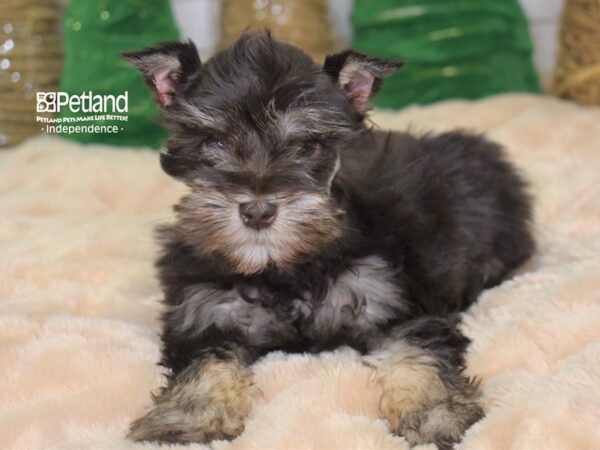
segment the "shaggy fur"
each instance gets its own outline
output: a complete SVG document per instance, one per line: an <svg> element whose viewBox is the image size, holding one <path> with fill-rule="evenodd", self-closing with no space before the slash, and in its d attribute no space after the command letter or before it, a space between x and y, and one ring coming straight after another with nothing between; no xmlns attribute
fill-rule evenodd
<svg viewBox="0 0 600 450"><path fill-rule="evenodd" d="M176 376L169 379L169 383L154 399L156 406L149 413L132 424L131 438L137 440L155 440L159 442L178 442L183 443L209 441L215 439L229 439L236 436L243 431L245 420L250 410L252 398L257 394L256 388L252 386L251 370L240 365L234 355L221 355L221 359L210 355L205 358L197 360Z"/></svg>
<svg viewBox="0 0 600 450"><path fill-rule="evenodd" d="M173 371L173 379L157 399L155 409L131 426L132 439L168 442L206 442L216 437L229 438L242 431L213 416L232 413L219 405L206 414L190 413L185 420L174 420L180 410L202 411L205 405L222 404L221 395L200 387L206 360L227 360L231 354L239 364L247 366L271 351L317 352L347 345L367 354L383 386L382 415L393 430L414 444L431 442L448 449L482 413L476 385L462 375L467 340L459 334L452 315L472 304L483 288L495 285L532 254L534 244L529 231L530 206L523 182L504 158L500 146L481 137L457 132L418 137L407 134L374 132L363 123L370 99L385 77L402 63L349 51L326 58L323 68L297 49L261 33L249 33L202 65L194 56L193 44L170 43L124 56L143 72L164 110L165 124L174 132L161 159L164 171L186 183L191 191L176 207L176 225L162 230L164 252L158 264L168 310L164 316L162 364ZM248 216L249 205L260 215L269 208L268 224L257 226L263 216Z"/></svg>
<svg viewBox="0 0 600 450"><path fill-rule="evenodd" d="M158 390L166 382L165 369L155 363L160 358L159 321L161 292L152 266L156 249L151 239L154 226L171 221L170 207L186 192L161 171L155 151L82 144L44 135L0 154L0 403L0 441L6 449L160 449L158 443L135 443L125 438L129 424L151 406L150 390ZM536 201L534 229L539 251L512 279L484 292L463 317L461 329L472 341L466 354L467 372L480 378L485 417L469 428L459 446L461 450L502 449L600 449L600 369L600 181L600 126L600 111L549 97L505 95L479 101L453 101L391 113L375 112L371 119L384 129L445 132L460 126L485 133L505 146L511 160L525 173ZM191 445L194 449L238 450L359 449L408 450L406 439L392 435L378 414L382 386L375 382L373 368L360 364L360 355L350 349L314 354L271 353L252 366L254 384L263 395L255 397L242 434L234 440Z"/></svg>

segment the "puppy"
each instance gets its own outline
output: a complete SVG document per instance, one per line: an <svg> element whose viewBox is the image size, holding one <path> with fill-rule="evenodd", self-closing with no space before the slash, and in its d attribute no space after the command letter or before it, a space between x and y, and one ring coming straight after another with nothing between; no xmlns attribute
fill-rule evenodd
<svg viewBox="0 0 600 450"><path fill-rule="evenodd" d="M233 45L202 64L194 44L171 42L124 56L141 71L161 106L164 123L173 134L160 158L163 171L186 184L190 191L175 207L176 223L159 231L163 252L157 264L165 297L162 364L171 370L167 384L155 397L155 407L131 425L130 439L185 443L234 438L241 433L255 393L250 365L269 351L318 352L346 345L361 352L383 388L380 411L393 433L404 436L412 444L433 443L447 449L482 415L477 384L462 374L467 340L457 328L456 314L468 307L483 289L498 283L530 256L535 246L529 229L530 205L523 181L504 158L500 147L478 136L457 132L422 136L374 131L365 121L370 101L385 77L401 67L401 62L348 51L327 57L322 67L297 48L275 40L267 33L246 33Z"/></svg>

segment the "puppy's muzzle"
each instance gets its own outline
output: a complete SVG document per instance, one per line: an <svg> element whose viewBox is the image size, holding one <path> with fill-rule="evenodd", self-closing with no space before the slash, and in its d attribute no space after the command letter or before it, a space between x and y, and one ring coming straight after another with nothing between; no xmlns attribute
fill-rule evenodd
<svg viewBox="0 0 600 450"><path fill-rule="evenodd" d="M277 205L271 203L259 201L255 201L253 202L247 202L239 204L239 211L242 221L247 227L259 230L269 227L275 219L277 212Z"/></svg>

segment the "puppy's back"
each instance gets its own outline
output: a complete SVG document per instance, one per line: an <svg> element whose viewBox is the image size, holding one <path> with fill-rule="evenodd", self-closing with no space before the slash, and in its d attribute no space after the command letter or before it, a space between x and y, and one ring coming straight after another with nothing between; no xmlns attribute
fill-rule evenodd
<svg viewBox="0 0 600 450"><path fill-rule="evenodd" d="M423 308L428 312L443 313L446 306L457 306L462 309L472 302L483 288L496 284L531 255L535 246L530 232L531 206L525 183L516 170L506 159L501 146L476 135L460 132L418 136L395 132L390 133L376 132L346 153L338 179L348 190L363 223L375 241L379 240L384 251L402 255L404 268L411 276L419 297L431 302ZM444 292L447 298L440 301L431 298L429 292Z"/></svg>

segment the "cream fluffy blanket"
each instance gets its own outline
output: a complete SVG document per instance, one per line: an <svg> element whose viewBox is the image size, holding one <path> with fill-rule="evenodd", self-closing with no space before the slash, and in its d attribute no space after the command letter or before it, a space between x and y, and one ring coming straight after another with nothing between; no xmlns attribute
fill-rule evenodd
<svg viewBox="0 0 600 450"><path fill-rule="evenodd" d="M152 266L155 250L151 232L157 223L170 219L169 208L185 189L160 173L156 153L81 145L42 136L16 150L0 152L0 448L129 448L144 445L127 442L124 437L129 422L150 405L149 393L161 383L157 314L161 297ZM373 119L382 126L421 131L461 127L483 131L507 146L510 155L530 180L536 200L536 233L540 250L515 278L483 294L477 304L465 315L464 330L473 340L468 357L468 371L482 378L486 417L469 429L460 447L466 449L571 449L600 448L600 109L587 109L553 99L510 94L478 102L448 102L426 107L412 107L398 114L379 114ZM379 389L352 350L345 349L318 356L271 354L255 365L256 382L264 395L256 404L243 435L232 442L213 443L215 449L407 449L404 438L391 436L377 414Z"/></svg>

